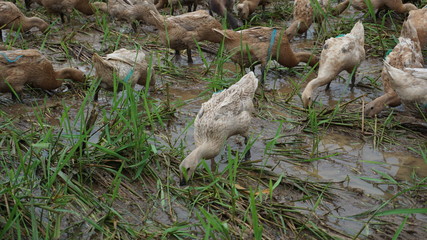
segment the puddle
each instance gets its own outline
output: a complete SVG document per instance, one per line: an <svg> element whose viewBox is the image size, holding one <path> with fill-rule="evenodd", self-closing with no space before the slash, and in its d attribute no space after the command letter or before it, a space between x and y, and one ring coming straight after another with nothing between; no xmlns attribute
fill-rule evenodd
<svg viewBox="0 0 427 240"><path fill-rule="evenodd" d="M323 156L332 156L309 163L297 163L283 156L270 154L267 145L278 132L288 137L291 127L289 123L283 123L255 117L252 122L251 137L254 143L251 149L251 160L262 160L262 165L275 166L274 172L303 179L313 179L324 182L331 182L344 189L332 191L340 195L331 203L327 203L315 213L328 219L329 224L351 234L355 234L362 226L361 222L347 219L347 217L366 211L390 198L395 186L387 184L376 184L362 177L382 179L374 170L385 173L398 180L411 182L413 173L420 177L427 177L427 165L420 157L407 150L402 146L386 150L374 148L371 138L355 138L356 134L348 134L328 129L319 137L318 152ZM176 81L172 76L161 76L159 86L170 83L169 93L173 101L179 101L183 103L177 110L171 127L165 130L164 134L170 138L176 147L180 144L186 145L186 154L194 149L193 127L191 124L200 108L201 104L210 97L210 93L201 94L206 90L207 81L185 82ZM322 87L315 91L316 101L326 106L333 106L362 96L366 103L382 94L381 90L367 87L372 79L377 79L382 69L382 58L371 58L364 61L359 68L356 78L356 86L352 89L348 86L349 74L343 71L338 79L333 80L328 91ZM304 81L304 76L299 76L291 71L275 68L273 63L273 67L268 71L265 88L280 97L295 92L295 84ZM35 101L48 111L49 123L55 126L59 125L59 118L63 109L63 103L71 107L70 116L75 116L82 100L66 94L63 98L58 97L33 99L26 93L27 102ZM18 118L23 118L22 122L35 120L32 104L20 104L9 102L0 105L0 110ZM195 221L186 209L174 202L174 218L160 210L155 212L156 220L163 224L171 224L178 219L182 221ZM241 153L245 147L241 136L235 136L230 138L220 155L215 158L220 170L227 166L227 147ZM88 34L76 33L76 40L87 44L97 51L104 49L101 32L94 30ZM188 66L185 52L181 53L182 58L174 63L185 71L202 72L206 70L201 57L193 50L194 65ZM306 38L296 38L291 44L296 51L309 51L313 46L314 31L312 27ZM75 66L89 75L95 74L91 66L76 60L61 59L61 62L54 62L55 68ZM306 135L297 147L307 152L312 152L312 136ZM137 224L138 218L132 213L136 206L130 209L117 207L123 211L126 218ZM226 63L222 66L231 72L236 72L240 69L234 63ZM427 223L427 217L423 215L415 215L415 220ZM159 93L152 96L160 101L166 98L166 93ZM63 56L62 52L47 51L54 60L56 56ZM300 98L296 94L292 101L298 106L302 106ZM289 116L273 108L270 114ZM315 72L305 78L306 83L317 76ZM101 100L108 104L108 95L101 94ZM61 41L59 34L52 36L51 41ZM259 65L254 72L257 76L261 75ZM211 55L204 53L209 61L215 58ZM0 98L10 98L10 94L1 94ZM97 143L99 135L95 135L91 140ZM280 126L286 130L278 131ZM286 191L282 197L286 198ZM297 67L303 68L304 64ZM70 29L66 33L71 34ZM303 90L304 84L299 92ZM284 148L289 148L287 144Z"/></svg>

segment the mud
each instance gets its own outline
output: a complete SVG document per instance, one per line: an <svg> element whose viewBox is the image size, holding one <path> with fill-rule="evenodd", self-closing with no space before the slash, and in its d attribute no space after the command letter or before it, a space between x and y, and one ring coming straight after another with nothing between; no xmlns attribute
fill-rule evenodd
<svg viewBox="0 0 427 240"><path fill-rule="evenodd" d="M387 144L385 148L374 146L372 137L346 129L327 128L321 132L316 156L331 156L310 163L298 162L288 156L283 156L271 150L266 150L267 145L277 133L283 134L275 148L284 149L296 148L305 153L312 153L314 136L299 131L300 126L287 122L261 118L258 116L271 114L275 116L289 117L298 122L298 118L286 112L282 112L273 103L265 103L264 109L259 109L254 119L251 133L254 143L251 149L253 160L261 160L260 166L274 166L273 171L279 174L324 182L330 182L334 188L332 192L336 195L333 202L327 202L315 212L318 217L326 219L329 225L352 235L357 233L367 219L362 217L355 220L352 216L371 210L375 206L387 200L399 190L399 185L383 183L379 184L363 178L380 178L379 172L385 173L397 180L411 182L415 173L419 178L427 177L427 166L420 156L415 154L404 146L410 136L399 136L403 144ZM159 73L157 88L163 88L169 82L172 101L183 103L176 111L172 125L162 133L169 137L177 145L183 142L187 147L185 151L189 152L194 148L193 127L189 127L187 131L183 132L196 116L201 104L210 97L210 93L205 93L207 83L203 81L181 80ZM69 115L74 116L82 101L81 91L74 92L71 88L63 87L52 97L45 97L45 93L28 91L24 94L25 104L11 103L9 94L1 94L0 111L21 119L20 124L29 128L36 117L31 111L35 107L43 108L49 123L58 126L60 117L65 105L71 107ZM382 58L367 58L360 67L356 79L356 87L349 88L349 76L346 72L341 73L339 79L334 80L326 92L322 87L315 92L316 100L325 106L331 106L357 98L360 109L362 100L368 102L382 94L381 90L371 84L371 79L379 79L382 67ZM292 82L303 82L302 76L289 69L284 69L273 62L267 76L265 88L271 96L279 99L293 91L294 86ZM110 47L112 43L103 43L102 32L90 28L83 31L66 28L64 33L60 24L53 27L58 32L51 34L50 42L61 41L63 34L75 34L75 40L97 51ZM195 216L186 208L174 202L170 209L166 207L151 213L154 218L144 220L147 225L173 224L177 219L195 221ZM74 58L64 58L58 47L54 50L46 48L45 52L53 59L55 67L76 66L89 75L95 74L89 62L83 62ZM201 58L193 51L194 64L190 66L186 63L185 52L174 64L186 71L202 72L206 70ZM129 208L123 208L118 203L115 207L122 210L123 217L137 225L141 225L141 220L135 212L149 210L152 206L141 209L131 204ZM300 51L313 48L315 32L312 28L305 38L298 38L292 42L293 48ZM235 151L244 151L243 137L234 136L228 140L227 145ZM398 198L393 201L397 205L407 206L409 201L412 208L423 207L423 204L413 199ZM411 219L412 226L426 226L427 219L426 215L416 214ZM227 162L226 150L216 158L220 170L226 166ZM122 200L132 202L143 202L147 196L143 189L138 189L144 197ZM110 94L102 91L101 102L108 107ZM276 199L288 200L287 191L280 191L275 194ZM233 72L239 71L239 67L230 62L223 66ZM153 98L163 102L166 98L164 92L153 94ZM362 235L372 236L375 226L368 226ZM291 102L297 106L302 107L300 98L296 95ZM102 195L107 186L102 186L94 189L97 194ZM403 220L399 217L390 217L390 221L399 222ZM136 39L144 38L144 33L137 33ZM307 77L306 82L316 77L314 73ZM114 29L121 31L120 25L116 23ZM300 206L312 207L308 201ZM257 66L255 75L260 76L260 71ZM215 57L206 53L209 61ZM296 71L303 69L305 65L299 65ZM99 141L95 134L91 141ZM133 184L134 189L139 184ZM165 64L156 59L158 63ZM121 47L132 47L131 45ZM291 142L295 144L285 144Z"/></svg>

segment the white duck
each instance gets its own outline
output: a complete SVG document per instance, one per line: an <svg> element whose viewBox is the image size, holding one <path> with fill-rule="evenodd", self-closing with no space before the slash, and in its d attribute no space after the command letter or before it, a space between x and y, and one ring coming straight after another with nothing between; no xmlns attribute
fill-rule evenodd
<svg viewBox="0 0 427 240"><path fill-rule="evenodd" d="M410 11L408 17L407 21L411 23L413 27L417 30L417 34L419 39L421 48L427 48L427 9L425 6L424 8Z"/></svg>
<svg viewBox="0 0 427 240"><path fill-rule="evenodd" d="M179 167L181 175L181 185L185 185L192 176L201 159L211 159L211 163L214 163L214 159L220 152L228 138L234 135L241 135L245 137L245 144L247 144L249 133L249 129L254 109L253 100L255 92L258 86L258 80L252 71L244 76L237 82L229 88L221 92L213 94L210 100L202 104L202 106L197 115L194 124L194 136L196 147L181 163ZM249 150L245 156L245 160L250 158Z"/></svg>
<svg viewBox="0 0 427 240"><path fill-rule="evenodd" d="M95 53L92 58L96 72L96 76L101 79L100 87L113 92L115 82L117 78L129 83L133 87L136 83L145 86L149 69L146 60L146 56L143 51L120 49L110 54L107 54L106 57L101 57ZM154 71L152 67L151 72L150 87L154 87L155 83ZM97 100L99 87L95 95L95 100Z"/></svg>
<svg viewBox="0 0 427 240"><path fill-rule="evenodd" d="M302 94L302 100L304 107L308 107L311 104L313 91L319 87L328 84L327 89L330 83L341 71L345 70L349 73L352 73L354 69L358 67L365 57L364 42L364 29L363 24L359 21L353 28L350 33L340 37L327 39L324 45L321 55L319 66L318 76L308 83ZM351 82L354 86L355 77L354 73Z"/></svg>
<svg viewBox="0 0 427 240"><path fill-rule="evenodd" d="M427 113L427 69L423 68L405 68L404 71L400 69L396 68L392 66L385 60L384 65L390 77L391 82L391 86L396 92L400 98L400 99L408 108L417 112L417 106L421 108L423 112Z"/></svg>
<svg viewBox="0 0 427 240"><path fill-rule="evenodd" d="M416 29L414 27L409 21L404 21L399 39L399 43L395 46L390 54L386 58L386 62L392 66L399 69L410 68L422 68L424 63ZM381 76L384 92L384 94L370 102L365 107L365 115L371 117L372 117L384 110L386 106L393 107L399 106L401 104L401 100L391 85L391 78L384 66Z"/></svg>

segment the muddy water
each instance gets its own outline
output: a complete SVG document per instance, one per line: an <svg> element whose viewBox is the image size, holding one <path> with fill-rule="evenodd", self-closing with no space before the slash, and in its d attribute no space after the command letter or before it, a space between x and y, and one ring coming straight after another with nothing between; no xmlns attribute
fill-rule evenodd
<svg viewBox="0 0 427 240"><path fill-rule="evenodd" d="M280 141L292 140L289 129L295 129L290 123L253 118L251 136L255 142L251 149L253 160L263 160L259 165L275 166L274 171L285 176L293 176L303 179L310 179L335 183L342 190L333 190L338 196L330 203L325 203L325 207L317 209L318 216L326 215L330 225L352 234L356 233L362 226L361 222L345 218L368 210L391 197L391 193L395 190L395 186L386 184L375 184L360 177L381 178L373 169L387 174L398 180L410 181L413 173L421 177L427 177L427 166L420 157L400 146L389 146L389 149L377 148L373 146L372 138L348 133L344 131L325 130L319 137L318 151L320 156L335 155L310 163L299 163L266 150L267 144L278 132L286 136ZM187 153L194 149L193 126L183 133L184 129L191 124L202 103L209 98L209 94L201 95L206 89L206 82L187 83L175 82L172 77L158 76L158 87L171 83L170 92L173 100L185 102L183 106L177 109L176 118L167 133L177 147L181 142L188 146ZM367 102L382 94L382 91L371 86L369 79L378 79L382 68L382 58L369 58L362 63L356 76L356 85L352 90L349 86L349 74L344 72L332 82L329 90L325 91L323 87L314 92L317 101L325 106L333 106L340 102L345 102L361 96ZM67 95L63 98L55 97L42 100L45 96L39 96L34 99L26 95L27 104L17 104L6 100L1 102L0 110L17 117L26 116L27 122L35 119L30 102L35 102L49 110L52 125L58 125L63 101L72 108L71 115L75 115L81 101L80 97ZM273 62L268 73L265 88L278 95L292 93L294 86L291 81L298 82L305 81L290 70L281 68ZM94 74L89 64L74 60L61 58L62 53L50 52L50 56L57 59L54 63L55 67L76 67L90 75ZM77 33L76 39L87 44L98 51L106 46L102 42L102 33L94 31L89 34ZM298 38L291 44L296 51L310 51L313 47L315 33L312 28L305 38ZM188 68L185 57L175 62L178 67L200 72L204 70L203 62L194 50L194 64ZM313 136L304 134L300 139L301 143L297 145L286 145L277 148L299 148L307 152L312 152ZM234 136L227 141L227 146L234 150L241 152L244 148L243 137ZM216 159L220 169L226 167L227 161L225 150ZM185 221L188 217L188 211L176 205L175 214ZM165 214L157 213L158 217L157 221L167 224L173 224L173 219ZM238 71L238 67L231 63L223 65L232 72ZM426 216L416 215L416 220L427 224ZM108 94L101 94L101 101L108 104ZM301 106L300 98L296 95L292 101L296 105ZM315 78L316 72L306 78L306 82ZM0 98L9 99L9 94L1 94ZM62 38L58 34L53 36L57 42ZM157 94L155 98L164 99L165 95ZM272 114L286 114L279 112L273 108ZM255 75L260 76L260 70L257 66ZM209 61L214 57L207 54ZM92 141L97 142L96 134ZM304 68L303 64L297 68ZM73 31L65 31L69 34Z"/></svg>
<svg viewBox="0 0 427 240"><path fill-rule="evenodd" d="M281 122L265 120L256 117L252 123L251 133L255 142L251 149L252 155L251 160L262 160L261 166L275 166L274 171L279 174L337 184L342 190L332 190L338 197L331 203L325 204L327 209L319 209L315 212L320 216L325 215L331 225L349 234L356 234L363 226L363 222L356 220L347 217L371 210L375 206L388 199L395 193L397 187L387 184L377 184L362 177L382 179L376 171L385 173L397 180L404 181L411 181L413 173L420 177L427 177L427 165L419 156L407 151L403 146L391 146L387 149L374 147L372 137L339 131L327 130L320 134L318 149L319 155L325 156L329 155L333 156L310 163L297 164L286 157L266 153L266 144L277 134ZM328 92L321 88L314 93L317 97L316 101L325 106L333 106L341 102L346 102L359 97L367 102L381 95L382 91L372 87L369 79L379 79L382 67L382 59L367 59L360 66L356 78L356 85L352 90L349 86L349 74L345 72L340 74L340 78L333 81ZM171 137L176 142L184 141L187 145L188 152L195 148L192 133L194 129L190 127L186 133L182 135L183 129L192 122L198 111L202 102L210 96L199 96L204 89L203 84L190 89L172 88L170 93L182 101L193 99L189 104L182 107L177 114L179 124L174 127ZM277 70L273 69L267 74L266 89L274 89L279 93L286 94L292 91L291 81L302 81L285 70ZM228 140L227 144L231 149L242 152L244 148L243 137L235 136ZM226 147L216 159L220 170L227 166ZM299 147L309 152L312 150L312 136L307 136ZM416 220L426 223L427 219L426 215L415 215ZM293 100L296 104L301 106L300 100L297 95ZM293 128L288 124L284 123L282 129ZM371 235L369 227L362 235ZM311 74L306 81L315 78L316 74ZM402 221L398 217L392 221ZM256 71L259 77L261 72ZM286 131L280 132L286 135Z"/></svg>

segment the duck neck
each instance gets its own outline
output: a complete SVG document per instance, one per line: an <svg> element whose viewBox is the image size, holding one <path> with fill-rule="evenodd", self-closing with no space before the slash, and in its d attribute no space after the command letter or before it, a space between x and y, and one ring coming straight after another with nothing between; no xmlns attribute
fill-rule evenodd
<svg viewBox="0 0 427 240"><path fill-rule="evenodd" d="M22 31L27 31L34 27L36 27L42 32L43 32L47 29L49 25L43 20L37 17L29 17L31 18L27 18L22 21Z"/></svg>
<svg viewBox="0 0 427 240"><path fill-rule="evenodd" d="M333 16L337 16L341 14L344 10L346 10L349 4L350 4L350 0L347 0L343 2L338 4L335 8L332 9L332 14Z"/></svg>
<svg viewBox="0 0 427 240"><path fill-rule="evenodd" d="M294 20L291 24L286 30L285 33L288 39L293 39L293 37L297 34L299 26L302 24L300 20Z"/></svg>
<svg viewBox="0 0 427 240"><path fill-rule="evenodd" d="M313 67L313 66L317 64L319 60L316 56L308 52L297 52L299 53L295 53L295 58L296 56L297 63L302 62L304 62L308 64Z"/></svg>
<svg viewBox="0 0 427 240"><path fill-rule="evenodd" d="M148 15L145 20L147 23L153 25L160 30L161 29L165 29L167 28L169 23L164 23L167 22L164 17L156 10L158 9L154 9L149 11Z"/></svg>
<svg viewBox="0 0 427 240"><path fill-rule="evenodd" d="M94 7L89 3L89 0L80 0L75 7L77 10L87 15L91 15L95 13L94 11Z"/></svg>
<svg viewBox="0 0 427 240"><path fill-rule="evenodd" d="M65 79L70 79L77 82L84 82L85 78L83 73L80 70L72 68L65 68L55 72L55 79L62 83L62 80Z"/></svg>
<svg viewBox="0 0 427 240"><path fill-rule="evenodd" d="M282 65L286 67L293 67L297 65L298 61L292 49L291 48L288 38L286 37L286 33L285 33L280 36L279 33L275 40L274 46L272 49L271 53L272 59L277 59L278 62ZM279 52L279 56L277 56L277 47L280 47Z"/></svg>
<svg viewBox="0 0 427 240"><path fill-rule="evenodd" d="M414 4L410 3L405 3L407 4L402 4L396 11L399 13L406 13L412 10L416 10L418 9Z"/></svg>
<svg viewBox="0 0 427 240"><path fill-rule="evenodd" d="M192 153L194 152L194 157L199 161L202 159L211 159L218 155L220 151L222 145L220 144L216 144L212 142L204 142L204 143L197 147Z"/></svg>

